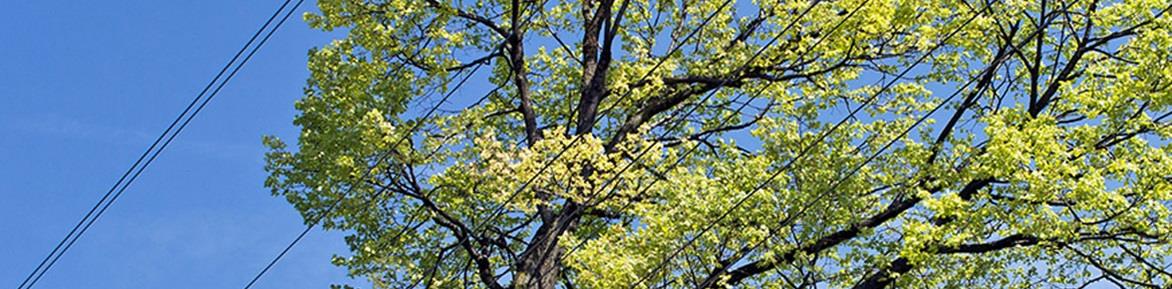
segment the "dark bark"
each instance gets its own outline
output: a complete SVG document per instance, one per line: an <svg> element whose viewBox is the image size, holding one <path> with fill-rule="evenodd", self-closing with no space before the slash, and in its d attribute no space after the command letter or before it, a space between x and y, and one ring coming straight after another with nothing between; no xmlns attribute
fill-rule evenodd
<svg viewBox="0 0 1172 289"><path fill-rule="evenodd" d="M825 236L813 242L782 254L774 261L760 260L749 263L728 271L722 269L714 271L699 288L715 288L717 281L723 278L728 278L726 283L731 285L738 284L746 279L772 270L780 264L794 261L799 252L810 254L815 254L834 247L856 237L865 230L877 227L895 218L915 206L921 200L917 198L908 198L895 201L884 210L849 226L849 227ZM991 180L975 180L966 184L958 194L971 195L991 183ZM931 188L929 192L938 192L942 188Z"/></svg>
<svg viewBox="0 0 1172 289"><path fill-rule="evenodd" d="M519 0L513 0L512 23L512 30L508 38L508 47L513 79L520 100L519 111L521 112L524 124L527 144L532 145L541 138L540 133L538 130L537 117L532 106L532 102L530 88L524 56L524 32L520 18L522 8Z"/></svg>
<svg viewBox="0 0 1172 289"><path fill-rule="evenodd" d="M612 59L614 38L617 33L622 14L630 1L623 1L617 16L612 17L613 0L602 0L593 4L598 6L592 11L590 1L584 2L582 13L588 21L584 30L582 57L584 82L577 112L579 118L574 132L579 135L591 133L597 116L599 105L606 94L605 85ZM546 207L542 208L543 221L534 235L533 240L521 255L517 265L519 269L514 278L514 288L554 288L562 274L560 261L564 250L557 245L561 235L574 228L580 219L585 208L580 204L567 200L562 209L555 214ZM579 173L584 176L589 176L594 172L588 167ZM599 43L600 35L603 42Z"/></svg>
<svg viewBox="0 0 1172 289"><path fill-rule="evenodd" d="M561 257L564 250L557 245L561 235L572 229L581 217L582 207L570 202L555 219L549 222L543 222L534 235L533 239L519 258L517 273L514 277L513 288L526 288L551 289L555 287L561 274Z"/></svg>
<svg viewBox="0 0 1172 289"><path fill-rule="evenodd" d="M613 41L613 35L609 29L606 35L600 35L604 27L610 20L613 0L602 0L600 1L584 1L583 6L583 14L588 21L585 26L582 43L583 85L577 111L578 118L575 130L576 134L587 134L592 131L601 101L605 96L605 86L612 55L611 45ZM599 43L600 36L602 36L606 43ZM596 11L592 11L591 6L598 6ZM618 26L616 22L608 26Z"/></svg>

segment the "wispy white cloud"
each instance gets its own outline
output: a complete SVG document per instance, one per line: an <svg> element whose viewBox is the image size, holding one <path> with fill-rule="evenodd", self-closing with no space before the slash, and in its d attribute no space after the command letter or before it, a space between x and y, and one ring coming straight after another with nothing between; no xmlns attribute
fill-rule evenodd
<svg viewBox="0 0 1172 289"><path fill-rule="evenodd" d="M57 114L45 114L29 117L7 117L1 122L5 131L29 134L45 137L52 137L93 142L117 146L123 146L136 149L143 148L153 142L158 133L132 129L94 122L88 122ZM169 150L177 150L184 153L221 159L253 159L259 162L261 149L258 133L257 142L230 142L201 139L194 139L190 136L180 135L170 146Z"/></svg>

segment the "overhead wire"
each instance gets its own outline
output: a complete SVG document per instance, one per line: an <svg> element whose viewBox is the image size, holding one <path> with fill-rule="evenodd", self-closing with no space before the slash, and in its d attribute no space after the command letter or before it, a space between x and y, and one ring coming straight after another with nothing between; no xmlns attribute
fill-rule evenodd
<svg viewBox="0 0 1172 289"><path fill-rule="evenodd" d="M815 0L777 33L742 64L737 67L731 75L736 75L741 73L750 66L752 62L773 45L791 28L813 9L821 0ZM614 183L621 175L632 167L644 156L655 148L654 146L646 146L620 170L611 178L603 182L598 191L590 194L595 196L605 190L609 185ZM678 116L681 120L685 119L699 108L698 104L681 115L677 114L685 110L683 109L673 111L673 113L667 117L663 123L667 123ZM699 146L694 146L679 156L673 166L678 165ZM718 126L722 126L733 116L740 115L740 113L749 103L745 102ZM707 93L697 104L705 103L715 95L718 89L713 89ZM585 243L584 239L561 256L567 256ZM723 79L715 87L719 88L732 81L732 77ZM617 185L607 196L601 197L599 202L603 201L611 197L617 190ZM673 130L673 129L665 129L657 139L662 139ZM838 26L845 22L850 16L846 16L831 30L837 30ZM644 188L648 189L661 179L656 178ZM768 87L772 86L772 82L771 84L760 87L757 91L758 94ZM816 47L820 42L827 38L819 38L810 48ZM633 202L625 204L621 211L633 203ZM680 125L684 123L682 120L673 124ZM643 190L636 195L641 195L647 191ZM549 255L544 254L543 259ZM543 260L538 263L545 262Z"/></svg>
<svg viewBox="0 0 1172 289"><path fill-rule="evenodd" d="M784 226L803 216L813 205L835 190L843 183L855 175L866 165L878 158L878 156L891 147L896 142L906 136L916 127L923 123L932 115L957 96L973 83L981 76L992 72L996 67L995 65L989 65L985 69L968 79L963 85L956 89L947 97L928 111L873 153L841 177L837 178L830 187L817 193L815 198L798 207L799 211L792 216L786 217L779 225ZM760 241L749 246L749 249L741 252L751 252L755 250L767 240L775 236L776 230L769 230L771 233ZM1006 53L994 59L990 63L998 63L1010 57L1011 53ZM731 259L731 263L739 262L746 254L740 254ZM1030 39L1040 32L1038 29L1024 39ZM986 7L982 10L988 10L990 7ZM1012 46L1008 49L1018 49Z"/></svg>
<svg viewBox="0 0 1172 289"><path fill-rule="evenodd" d="M202 90L134 162L99 200L35 268L22 282L17 288L32 288L104 213L159 155L186 126L207 104L219 91L259 49L285 21L290 14L286 14L255 46L251 46L257 39L287 7L291 0L285 0L279 7L207 84ZM249 47L254 47L236 67L232 68ZM290 11L295 10L301 4L300 0ZM225 79L216 86L221 77ZM214 85L217 88L208 93ZM225 78L225 73L229 73ZM228 72L231 67L232 71Z"/></svg>
<svg viewBox="0 0 1172 289"><path fill-rule="evenodd" d="M307 226L250 280L243 288L247 289L253 286L315 227L326 217L352 192L355 186L351 185L334 201L319 214L310 219ZM457 91L467 82L484 63L478 63L466 76L443 96L441 100L428 110L420 119L427 119L433 114ZM385 153L378 157L369 169L365 170L364 174L358 179L363 180L369 177L374 170L394 152L393 148L397 146L410 137L424 122L416 122L413 127L391 146L392 150ZM395 234L395 239L409 231L413 227L409 225L416 216L412 214L403 218L405 222L403 228ZM488 92L478 100L470 105L469 108L482 102L502 87L498 86ZM370 206L376 198L372 198L363 203L362 207ZM440 148L438 147L430 153L428 157L438 152Z"/></svg>
<svg viewBox="0 0 1172 289"><path fill-rule="evenodd" d="M498 206L494 208L484 222L480 223L481 229L474 226L472 230L474 234L481 235L487 227L502 211L507 204L512 202L515 197L557 160L571 147L578 141L584 138L584 135L577 135L572 141L561 149L551 160L547 162L530 178L514 191L510 195L507 199ZM680 44L670 49L664 58L659 60L652 68L641 77L642 80L646 80L657 69L665 62L668 57L678 51L687 41L693 37L733 0L725 0L721 6L701 22L699 26L694 29L684 37ZM613 104L600 115L604 115L617 106ZM620 101L630 96L631 91L629 91L620 97ZM593 120L594 124L601 118ZM399 232L400 235L404 232Z"/></svg>
<svg viewBox="0 0 1172 289"><path fill-rule="evenodd" d="M761 55L765 50L775 42L783 35L785 30L787 30L797 23L800 19L812 9L814 5L810 5L809 7L803 10L801 14L785 27L781 33L779 33L769 41L769 44L767 44L754 54L744 65L740 66L734 74L738 73L748 67L752 60ZM716 11L707 18L706 21L702 22L700 26L695 29L686 37L684 41L681 41L680 45L675 48L670 52L666 54L669 55L674 54L675 50L684 45L692 36L706 25L708 21L707 20L711 20L721 10L723 10L723 6ZM525 185L529 184L532 180L536 178L536 174L535 177L531 178L510 196L509 199L502 203L502 208L504 204L509 203L520 191L524 189ZM555 155L554 159L546 163L546 167L551 164L555 161L565 152L567 148L573 145L573 141L571 144L564 147L562 151ZM494 213L489 215L489 220L481 224L486 224L491 222L492 218L496 216L498 211L500 207L498 209L494 209ZM650 71L644 75L643 79L645 79L659 66L658 64ZM705 100L713 96L716 90L712 90L705 99ZM673 118L677 112L678 113L683 110L678 110L673 113ZM646 150L638 156L640 157L648 151ZM686 113L689 114L695 111L694 109ZM538 171L538 176L545 167ZM813 2L816 3L822 0L817 0ZM629 169L629 164L624 170ZM629 93L623 96L625 98ZM613 105L609 108L613 109ZM578 141L578 138L574 139ZM726 4L730 2L725 2ZM579 134L579 139L581 136ZM602 187L605 188L605 185ZM822 40L821 38L819 42Z"/></svg>
<svg viewBox="0 0 1172 289"><path fill-rule="evenodd" d="M243 288L247 289L253 286L314 228L323 220L330 215L335 208L353 192L357 185L349 185L342 193L338 195L337 199L328 206L320 213L308 220L306 227L251 279ZM390 146L391 149L377 157L373 165L362 174L357 180L361 181L370 177L377 167L383 162L387 160L396 152L394 148L397 147L412 136L414 132L423 126L426 122L420 121L415 123L412 127ZM484 65L478 63L473 70L467 74L423 115L418 119L427 119L439 109L457 91L472 77L478 69ZM368 203L374 200L373 197ZM487 96L492 93L492 90Z"/></svg>
<svg viewBox="0 0 1172 289"><path fill-rule="evenodd" d="M815 0L786 27L777 33L775 37L761 48L748 62L752 62L752 59L756 57L788 30L791 26L799 20L822 0ZM614 177L604 182L599 191L603 191L617 179L617 175L620 175L632 166L648 152L654 148L652 145L643 149L640 153L630 160L626 166ZM679 165L692 153L700 146L698 145L691 147L679 156L673 164L663 171L670 171ZM747 101L743 103L727 117L722 120L717 126L718 127L725 125L736 116L741 115L741 111L751 103ZM843 18L824 35L831 35L856 12L864 6L860 5ZM638 185L635 189L639 190L634 198L641 196L662 178L655 178L648 184L644 185ZM583 239L576 245L571 247L563 256L569 255L584 245L587 239ZM772 87L773 83L771 83L760 87L751 94L759 95L766 89ZM820 38L813 43L807 51L811 51L827 38ZM600 198L600 202L609 198L616 193L618 188L616 187L605 196ZM712 91L704 98L696 103L703 103L710 99L716 92ZM623 211L635 202L628 202L618 210ZM696 107L692 107L694 108L680 117L682 119L694 112ZM656 139L663 139L670 130L666 130ZM667 123L677 115L673 114L662 122ZM745 94L741 94L731 102L733 102L740 99ZM674 123L681 124L682 120ZM721 82L726 82L730 80L726 79ZM639 187L643 188L641 191Z"/></svg>
<svg viewBox="0 0 1172 289"><path fill-rule="evenodd" d="M817 144L821 142L831 133L839 128L884 92L891 88L901 78L921 63L936 50L944 45L950 39L962 30L981 14L977 13L955 30L944 37L939 44L930 49L892 80L854 109L845 117L828 130L820 134L818 138L811 142L781 168L777 170L764 181L753 188L750 192L740 199L730 208L726 210L715 219L707 223L703 229L692 238L688 239L684 244L670 253L649 272L629 287L633 288L655 275L658 271L663 269L666 263L692 244L702 236L711 230L715 225L741 206L750 198L770 183L782 172L786 171L799 159L806 154Z"/></svg>
<svg viewBox="0 0 1172 289"><path fill-rule="evenodd" d="M495 207L481 224L475 225L473 230L475 234L483 234L484 230L487 230L487 226L493 222L497 216L503 213L506 205L512 202L517 196L567 152L569 149L586 137L587 133L579 133L567 144L563 146L553 157L552 159L546 162L529 178L524 182L515 190L500 204L496 208ZM705 18L696 28L691 30L683 39L679 44L672 48L644 74L640 78L639 82L645 81L649 77L659 68L665 63L667 59L677 52L693 37L709 24L711 20L728 6L733 0L725 0L714 12ZM629 90L622 95L606 109L591 121L591 128L605 115L617 107L617 105L631 95L634 90Z"/></svg>

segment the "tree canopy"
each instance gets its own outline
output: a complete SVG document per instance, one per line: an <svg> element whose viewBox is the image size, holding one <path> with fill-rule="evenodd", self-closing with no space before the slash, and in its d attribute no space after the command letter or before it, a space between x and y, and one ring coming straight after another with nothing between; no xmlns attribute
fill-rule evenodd
<svg viewBox="0 0 1172 289"><path fill-rule="evenodd" d="M304 17L312 27L345 35L309 53L309 79L294 123L302 129L295 146L266 136L268 187L288 200L310 222L322 217L325 228L346 231L350 252L332 260L378 288L808 288L1072 288L1095 283L1131 288L1167 288L1172 281L1172 154L1172 17L1166 0L797 0L318 0L320 12Z"/></svg>

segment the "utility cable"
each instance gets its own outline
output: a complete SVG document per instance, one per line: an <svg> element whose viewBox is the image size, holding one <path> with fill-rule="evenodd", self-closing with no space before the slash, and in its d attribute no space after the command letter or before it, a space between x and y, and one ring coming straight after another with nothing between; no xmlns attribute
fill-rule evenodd
<svg viewBox="0 0 1172 289"><path fill-rule="evenodd" d="M959 27L944 37L939 44L930 49L892 80L854 109L845 117L828 130L824 132L814 141L809 143L800 153L785 164L782 168L777 170L764 181L752 189L748 194L737 201L734 205L708 224L697 234L671 253L654 267L650 272L639 279L628 288L633 288L655 275L658 271L663 269L668 262L713 228L719 222L741 206L750 198L770 183L782 172L786 171L799 159L810 151L815 145L823 140L853 117L881 94L889 89L905 75L921 63L937 49L943 46L950 39L962 30L980 15L980 12L966 21Z"/></svg>
<svg viewBox="0 0 1172 289"><path fill-rule="evenodd" d="M260 48L288 17L288 14L266 35L246 57L211 94L207 93L257 39L272 23L289 4L292 0L286 0L281 5L206 85L203 89L137 159L122 175L116 182L69 232L20 284L18 288L30 288L38 282L43 276L64 254L117 199L182 130L207 103L231 78L250 57ZM292 9L301 4L299 1Z"/></svg>

